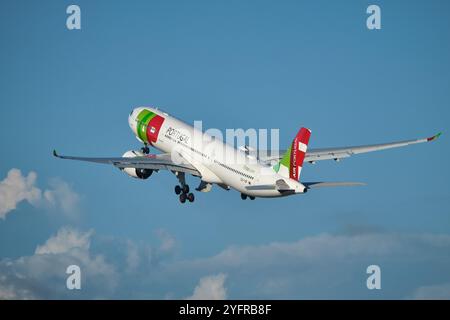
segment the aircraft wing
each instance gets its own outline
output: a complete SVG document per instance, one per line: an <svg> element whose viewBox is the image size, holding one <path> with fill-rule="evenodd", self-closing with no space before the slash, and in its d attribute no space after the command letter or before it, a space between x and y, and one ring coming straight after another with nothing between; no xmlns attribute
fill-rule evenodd
<svg viewBox="0 0 450 320"><path fill-rule="evenodd" d="M57 158L90 162L104 164L110 164L120 169L129 168L134 168L158 170L167 170L187 173L196 176L201 176L197 169L184 159L180 159L181 161L174 162L171 158L171 154L168 153L164 154L151 154L143 156L131 157L113 157L109 158L105 157L100 158L90 157L80 157L59 155L56 151L53 151L53 155Z"/></svg>
<svg viewBox="0 0 450 320"><path fill-rule="evenodd" d="M328 160L338 160L342 158L346 158L356 154L364 153L394 148L402 147L414 144L422 143L432 141L438 138L441 134L441 132L431 137L420 139L392 142L390 143L343 147L330 148L312 149L308 149L306 153L304 161L309 161L307 162L314 163L315 161ZM284 152L280 151L277 156L271 156L270 154L267 156L259 159L264 162L268 161L279 160L283 156Z"/></svg>

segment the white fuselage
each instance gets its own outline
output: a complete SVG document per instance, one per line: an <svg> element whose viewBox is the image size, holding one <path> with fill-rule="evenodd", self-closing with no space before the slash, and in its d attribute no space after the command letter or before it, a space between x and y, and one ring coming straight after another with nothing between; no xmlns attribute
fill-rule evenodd
<svg viewBox="0 0 450 320"><path fill-rule="evenodd" d="M253 190L246 189L247 186L275 185L277 180L283 179L295 193L303 193L305 189L304 185L295 180L280 176L273 169L251 157L244 152L225 143L221 140L215 139L209 135L155 108L141 107L133 110L129 117L129 123L130 127L138 139L142 141L137 133L137 114L146 109L164 118L156 142L151 142L152 146L165 153L171 154L173 161L179 159L180 155L200 172L202 180L208 183L214 183L233 188L249 196L266 197L279 197L284 195L275 189Z"/></svg>

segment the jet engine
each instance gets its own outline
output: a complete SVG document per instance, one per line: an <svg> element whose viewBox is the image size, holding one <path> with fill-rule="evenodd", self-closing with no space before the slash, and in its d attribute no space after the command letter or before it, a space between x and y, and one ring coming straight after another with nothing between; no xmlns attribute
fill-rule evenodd
<svg viewBox="0 0 450 320"><path fill-rule="evenodd" d="M125 169L120 169L130 176L134 178L141 179L147 179L152 175L153 171L152 169L138 168L123 168ZM141 152L139 151L135 151L131 150L133 151L128 151L124 153L122 157L129 158L144 156L145 155Z"/></svg>

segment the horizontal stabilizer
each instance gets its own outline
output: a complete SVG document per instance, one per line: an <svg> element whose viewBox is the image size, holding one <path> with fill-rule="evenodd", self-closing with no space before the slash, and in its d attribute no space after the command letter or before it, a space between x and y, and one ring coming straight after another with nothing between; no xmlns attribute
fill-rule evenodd
<svg viewBox="0 0 450 320"><path fill-rule="evenodd" d="M302 184L306 186L309 189L324 187L329 187L348 186L361 186L366 185L365 183L357 182L302 182Z"/></svg>

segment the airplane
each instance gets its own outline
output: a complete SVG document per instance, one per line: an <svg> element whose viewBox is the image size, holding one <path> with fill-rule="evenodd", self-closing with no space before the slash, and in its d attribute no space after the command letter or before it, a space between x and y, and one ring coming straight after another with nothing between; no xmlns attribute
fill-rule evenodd
<svg viewBox="0 0 450 320"><path fill-rule="evenodd" d="M193 202L195 198L186 181L186 174L200 178L200 183L196 190L202 192L209 192L214 184L226 190L235 189L241 194L241 199L272 198L306 193L308 190L323 187L348 186L365 185L357 182L301 182L301 173L304 162L314 163L324 160L339 160L353 155L432 141L438 138L441 133L428 138L393 142L389 143L333 148L307 149L312 130L304 127L300 129L287 150L283 152L274 151L254 150L247 147L237 148L207 134L157 108L149 107L140 107L132 110L128 118L129 125L136 137L143 145L142 149L127 151L121 157L99 158L66 156L60 155L54 150L53 155L58 158L113 165L135 179L148 179L154 171L167 170L175 174L179 182L174 189L181 203ZM149 145L162 152L158 154L150 154Z"/></svg>

